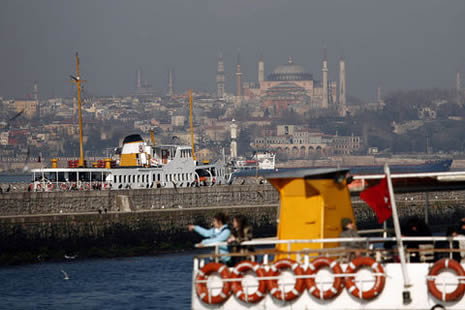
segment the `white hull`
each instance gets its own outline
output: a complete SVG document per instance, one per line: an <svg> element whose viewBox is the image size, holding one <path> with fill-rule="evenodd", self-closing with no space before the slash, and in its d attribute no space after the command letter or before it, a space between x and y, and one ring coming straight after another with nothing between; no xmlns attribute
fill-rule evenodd
<svg viewBox="0 0 465 310"><path fill-rule="evenodd" d="M258 303L254 304L247 304L239 300L235 296L231 295L227 301L221 305L209 305L202 302L197 296L194 287L192 293L192 309L198 310L209 309L235 310L242 309L265 309L269 310L278 309L290 309L354 310L366 309L387 310L398 310L402 309L417 310L427 310L438 304L442 305L447 309L465 309L465 298L455 302L445 302L435 299L428 291L426 277L432 264L422 263L408 264L407 269L413 285L410 289L411 302L407 304L403 304L403 279L401 269L401 265L396 263L391 263L383 266L387 276L385 286L379 296L372 300L366 301L362 301L354 297L344 288L340 295L331 300L323 301L316 298L306 290L296 300L289 302L285 302L274 299L268 291L265 298ZM368 270L360 270L356 279L364 279L368 280L373 277ZM448 279L448 282L457 283L456 274L445 272L439 275ZM372 283L365 283L364 290L370 289ZM440 277L437 281L439 289L442 289ZM320 271L323 275L328 276L330 272ZM454 290L456 286L449 286L448 291ZM324 289L330 288L331 284L325 284ZM290 284L286 291L291 289L293 284ZM344 271L347 265L341 264ZM332 283L332 279L327 278L328 282ZM256 288L251 288L252 292Z"/></svg>

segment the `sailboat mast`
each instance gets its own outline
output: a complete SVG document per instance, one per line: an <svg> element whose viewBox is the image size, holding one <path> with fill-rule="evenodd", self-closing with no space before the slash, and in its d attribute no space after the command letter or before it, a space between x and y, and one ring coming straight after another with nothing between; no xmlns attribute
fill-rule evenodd
<svg viewBox="0 0 465 310"><path fill-rule="evenodd" d="M190 120L191 138L192 149L193 159L196 160L194 145L194 134L193 123L192 100L192 93L190 88L189 91L189 104Z"/></svg>
<svg viewBox="0 0 465 310"><path fill-rule="evenodd" d="M81 102L81 83L79 69L79 57L77 51L76 54L76 76L75 81L77 85L78 105L79 124L80 144L80 156L78 164L78 167L84 167L84 159L83 142L82 123Z"/></svg>

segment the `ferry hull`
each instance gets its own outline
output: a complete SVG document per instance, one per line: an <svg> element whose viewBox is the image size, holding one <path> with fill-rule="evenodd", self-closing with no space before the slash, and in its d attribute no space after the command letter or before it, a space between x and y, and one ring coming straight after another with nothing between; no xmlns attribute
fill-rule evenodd
<svg viewBox="0 0 465 310"><path fill-rule="evenodd" d="M360 300L354 297L344 288L341 294L333 299L323 301L316 298L306 290L296 300L289 302L284 302L273 298L269 292L267 292L265 298L257 304L247 304L239 300L233 294L223 305L208 305L202 302L197 296L194 288L192 294L192 309L196 310L213 309L235 310L240 309L265 309L270 310L277 309L281 309L344 310L356 310L365 309L388 310L399 310L403 309L414 310L426 310L431 308L436 305L441 305L448 309L465 309L465 297L455 302L445 302L438 300L429 293L427 285L427 277L431 264L423 263L408 264L407 269L413 286L409 289L411 302L404 304L403 293L403 279L401 269L401 265L396 263L383 265L386 276L386 282L383 291L375 298L371 300ZM444 272L439 275L445 278L448 283L457 283L457 279L455 273ZM369 271L362 270L357 274L361 274L356 279L368 280L373 277ZM364 290L370 289L372 283L365 282ZM442 289L441 277L437 282L438 289ZM332 279L329 279L328 283L324 287L325 290L330 287ZM329 276L329 272L323 270L319 272ZM449 292L456 288L448 285L447 285ZM344 271L348 265L341 264ZM292 288L292 284L286 289L289 290Z"/></svg>

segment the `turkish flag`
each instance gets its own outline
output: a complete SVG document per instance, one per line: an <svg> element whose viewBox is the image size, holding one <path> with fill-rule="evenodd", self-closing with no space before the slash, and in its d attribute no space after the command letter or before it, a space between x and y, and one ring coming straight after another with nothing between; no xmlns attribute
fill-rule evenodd
<svg viewBox="0 0 465 310"><path fill-rule="evenodd" d="M392 212L387 181L387 176L376 185L366 189L360 193L360 198L366 202L373 210L376 214L379 223L382 223L392 216Z"/></svg>

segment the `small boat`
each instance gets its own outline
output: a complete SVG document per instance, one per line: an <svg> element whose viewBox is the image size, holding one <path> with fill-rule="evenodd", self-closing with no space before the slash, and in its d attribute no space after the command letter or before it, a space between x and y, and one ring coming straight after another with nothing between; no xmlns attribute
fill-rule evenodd
<svg viewBox="0 0 465 310"><path fill-rule="evenodd" d="M356 310L360 309L385 310L465 309L465 265L453 259L459 250L448 248L437 249L434 245L439 242L451 245L455 241L464 241L465 237L401 237L395 204L393 204L393 215L396 237L387 237L387 231L381 229L382 236L339 238L342 217L350 219L355 223L348 184L352 178L346 169L303 169L269 174L266 178L280 194L280 206L278 210L278 225L276 238L265 240L255 240L243 242L243 246L254 246L256 251L239 254L247 258L232 267L220 263L220 259L229 254L219 254L219 247L226 243L209 244L215 250L214 254L204 254L193 257L192 310L213 309L283 309ZM459 172L427 172L397 177L398 181L404 179L415 180L416 185L435 186L440 183L447 185L436 190L465 190L465 171ZM420 242L419 248L403 248L407 242ZM342 247L340 242L349 243L358 242L358 248ZM405 182L397 182L394 189L402 188Z"/></svg>

